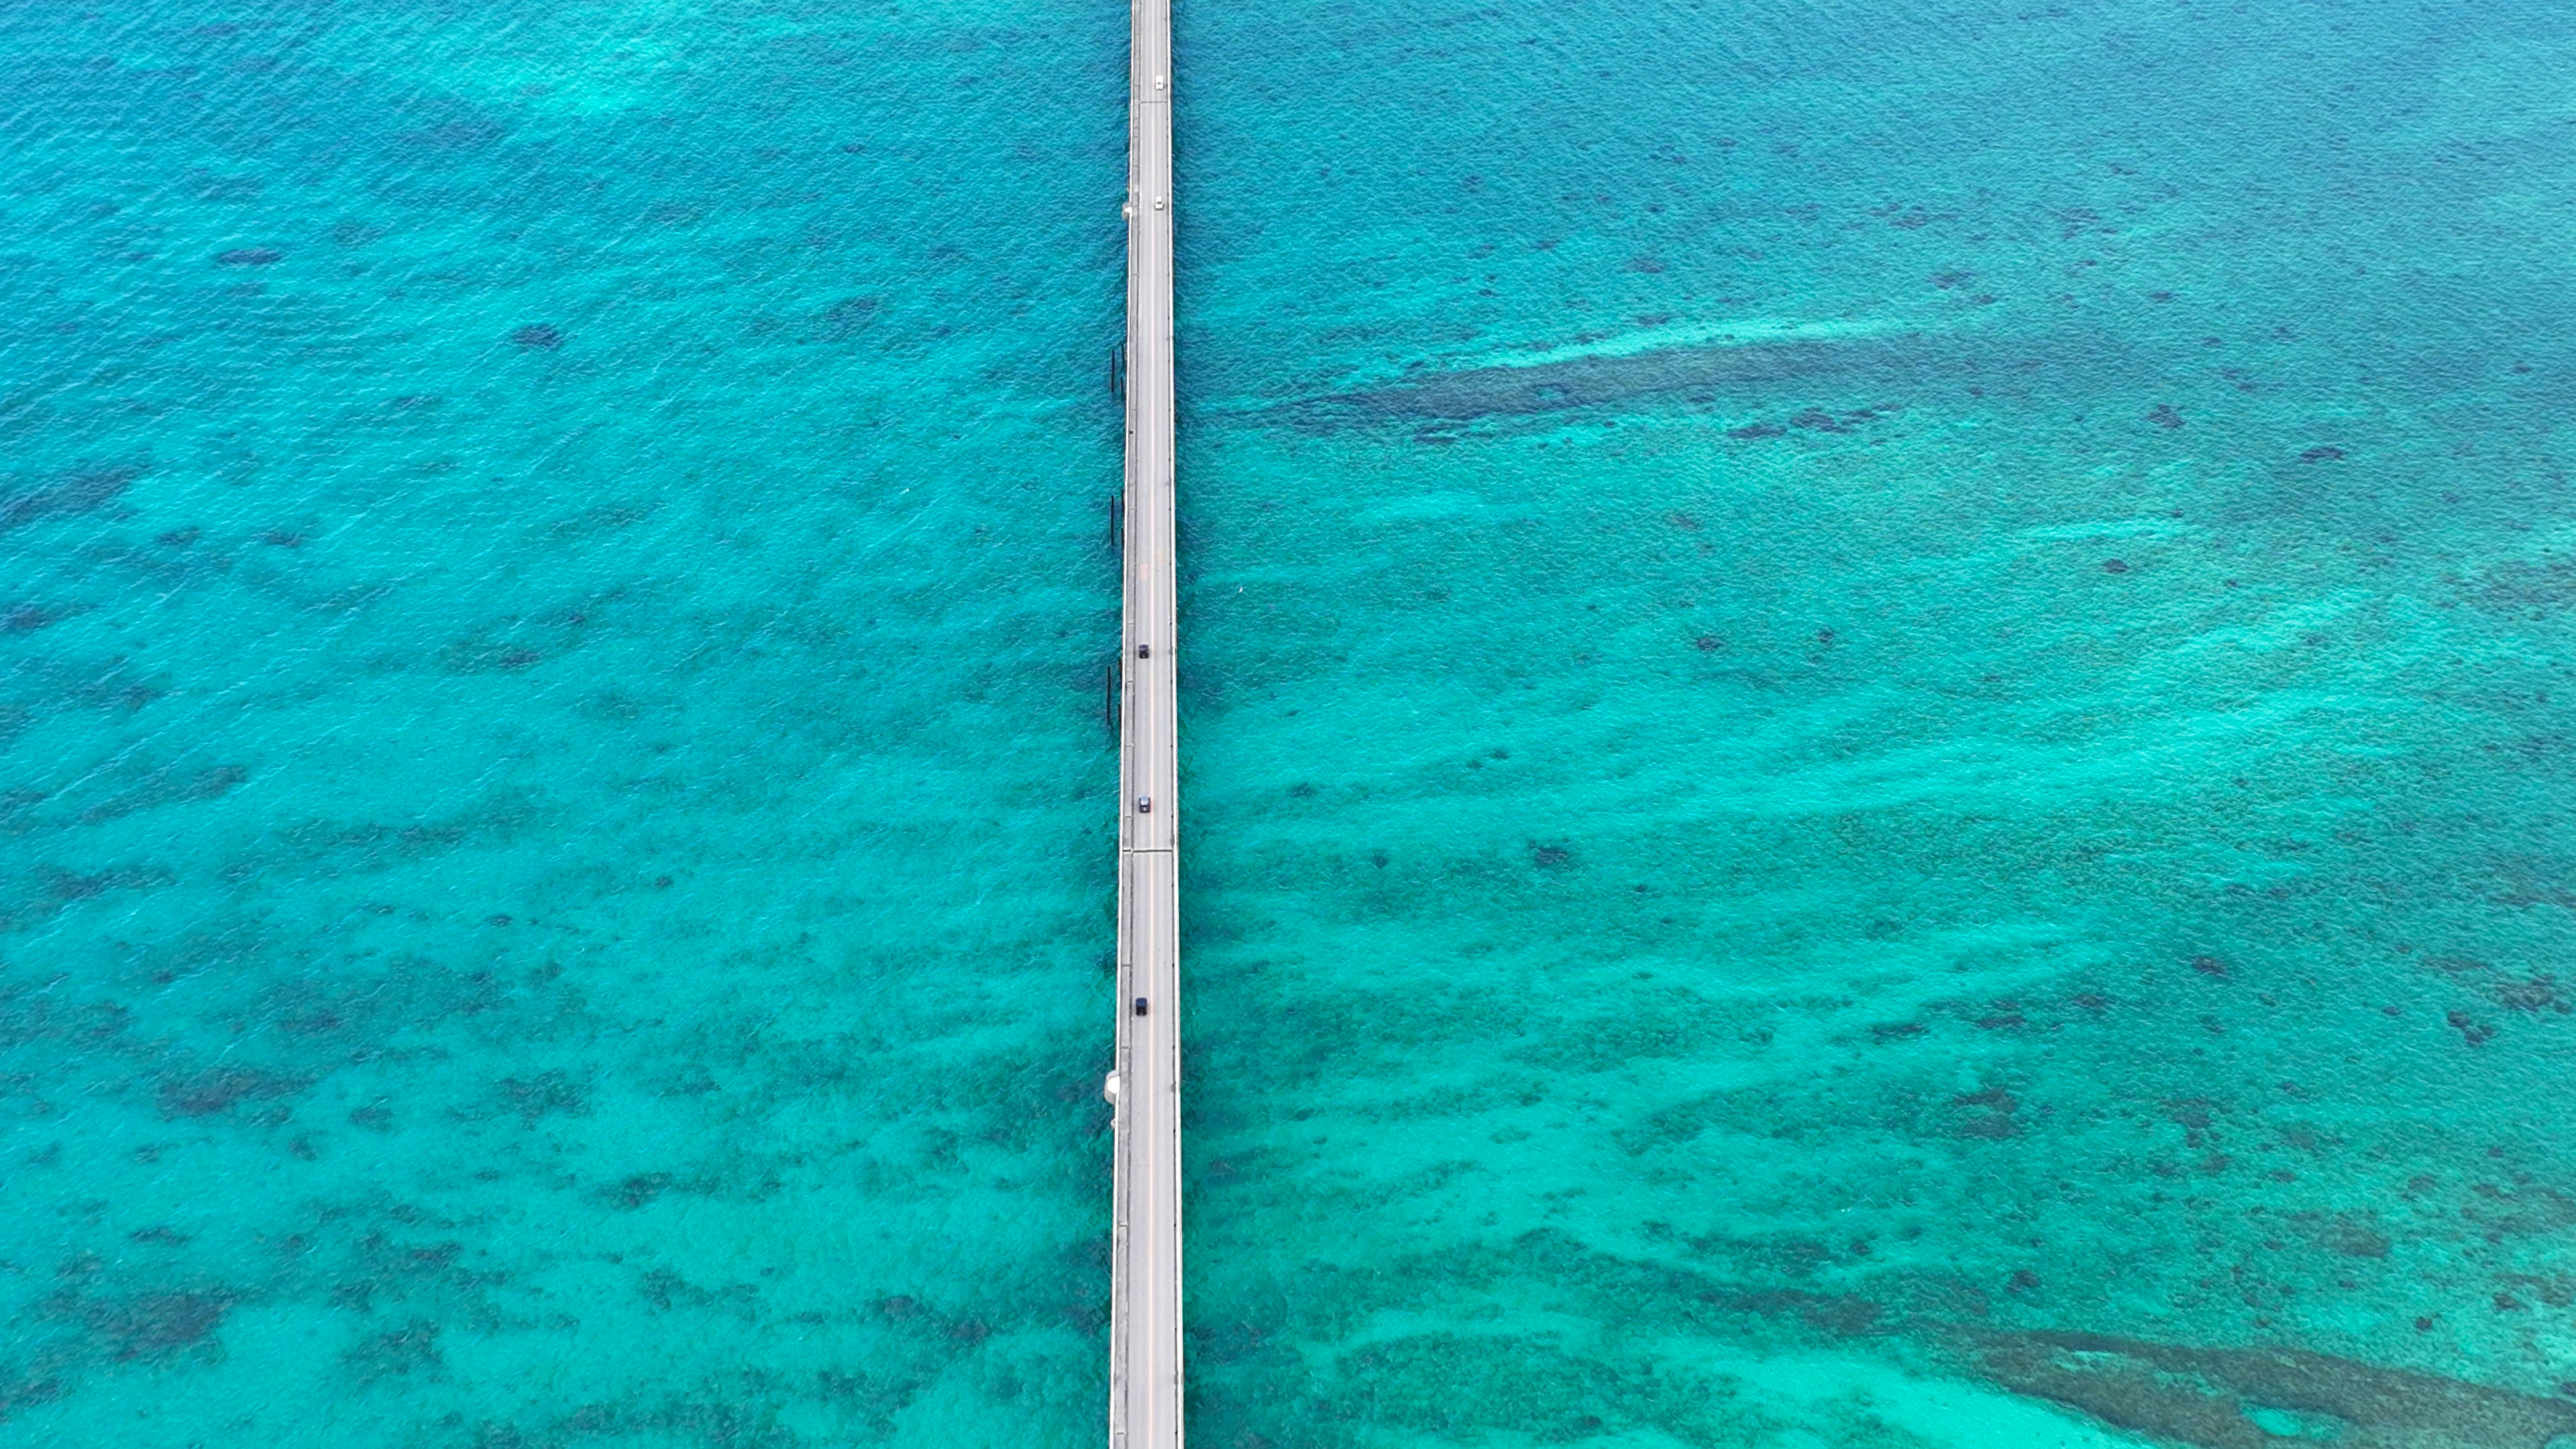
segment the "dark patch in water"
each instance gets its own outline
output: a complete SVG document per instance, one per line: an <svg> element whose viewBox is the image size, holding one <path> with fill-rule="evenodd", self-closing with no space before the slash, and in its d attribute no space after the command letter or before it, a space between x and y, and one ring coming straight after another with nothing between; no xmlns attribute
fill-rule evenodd
<svg viewBox="0 0 2576 1449"><path fill-rule="evenodd" d="M409 956L381 972L317 972L274 982L252 998L252 1016L272 1022L300 1053L295 1062L323 1074L344 1062L369 1060L395 1036L459 1016L478 1016L505 1007L506 990L492 972L458 972ZM357 1109L349 1119L364 1128L393 1122L388 1110Z"/></svg>
<svg viewBox="0 0 2576 1449"><path fill-rule="evenodd" d="M436 1370L444 1363L436 1343L441 1327L432 1321L415 1319L398 1329L365 1338L347 1350L344 1360L363 1384L383 1378Z"/></svg>
<svg viewBox="0 0 2576 1449"><path fill-rule="evenodd" d="M47 1378L0 1387L0 1422L5 1422L10 1412L22 1407L35 1407L58 1400L65 1391L67 1385L58 1377Z"/></svg>
<svg viewBox="0 0 2576 1449"><path fill-rule="evenodd" d="M1957 1095L1951 1099L1954 1108L1967 1109L1953 1116L1949 1135L1970 1139L2003 1140L2019 1136L2020 1127L2017 1117L2019 1101L2011 1092L1997 1086L1973 1093Z"/></svg>
<svg viewBox="0 0 2576 1449"><path fill-rule="evenodd" d="M880 304L876 297L863 296L845 299L832 305L822 314L821 329L824 340L837 342L848 340L858 335L872 322Z"/></svg>
<svg viewBox="0 0 2576 1449"><path fill-rule="evenodd" d="M2303 463L2340 460L2346 457L2345 450L2339 447L2329 445L2309 448L2302 453L2299 460Z"/></svg>
<svg viewBox="0 0 2576 1449"><path fill-rule="evenodd" d="M221 1292L157 1292L83 1300L75 1295L59 1295L49 1303L56 1315L77 1322L97 1337L111 1359L117 1362L161 1362L189 1348L217 1349L211 1340L236 1300L233 1295Z"/></svg>
<svg viewBox="0 0 2576 1449"><path fill-rule="evenodd" d="M116 501L142 472L139 467L127 467L78 469L52 485L0 499L0 529L13 528L47 518L73 516L96 511Z"/></svg>
<svg viewBox="0 0 2576 1449"><path fill-rule="evenodd" d="M2557 1234L2576 1224L2576 1199L2549 1187L2530 1187L2517 1192L2491 1184L2476 1184L2471 1191L2477 1201L2461 1208L2461 1216L2490 1235L2522 1237Z"/></svg>
<svg viewBox="0 0 2576 1449"><path fill-rule="evenodd" d="M284 254L279 250L268 248L237 248L220 253L216 259L219 265L259 267L271 265L281 260Z"/></svg>
<svg viewBox="0 0 2576 1449"><path fill-rule="evenodd" d="M98 804L85 808L79 817L83 824L96 824L168 805L215 799L225 795L247 778L247 768L225 765L186 771L167 768L150 773L132 788Z"/></svg>
<svg viewBox="0 0 2576 1449"><path fill-rule="evenodd" d="M1318 428L1378 420L1462 420L1608 406L1675 393L1712 398L1722 393L1840 379L1893 387L1961 374L1973 366L1964 348L1954 344L1936 347L1917 334L1859 340L1766 342L1669 349L1617 356L1592 356L1536 365L1471 368L1396 384L1286 403L1273 410L1295 425ZM1755 424L1750 427L1774 431L1735 431L1738 437L1777 436L1776 425Z"/></svg>
<svg viewBox="0 0 2576 1449"><path fill-rule="evenodd" d="M5 677L19 699L51 709L82 707L114 712L130 712L156 701L165 691L136 677L123 659L102 660L36 655L19 658L7 667Z"/></svg>
<svg viewBox="0 0 2576 1449"><path fill-rule="evenodd" d="M549 1114L560 1113L570 1116L588 1116L587 1089L560 1071L549 1071L529 1078L507 1077L495 1085L494 1096L503 1109L518 1116L524 1125L533 1125Z"/></svg>
<svg viewBox="0 0 2576 1449"><path fill-rule="evenodd" d="M2322 1215L2307 1215L2321 1219L2314 1225L2313 1236L2318 1246L2338 1256L2365 1259L2383 1259L2389 1256L2394 1246L2391 1237L2369 1225L2367 1218L2346 1212L2330 1220L2322 1220Z"/></svg>
<svg viewBox="0 0 2576 1449"><path fill-rule="evenodd" d="M475 150L491 145L502 137L504 129L498 122L482 119L457 119L429 126L403 135L400 139L412 145L434 150Z"/></svg>
<svg viewBox="0 0 2576 1449"><path fill-rule="evenodd" d="M2558 992L2554 975L2545 973L2533 975L2522 982L2498 982L2491 989L2498 1002L2511 1009L2536 1014L2545 1011L2567 1014L2576 1009Z"/></svg>
<svg viewBox="0 0 2576 1449"><path fill-rule="evenodd" d="M410 1297L430 1292L452 1303L457 1292L487 1288L505 1281L504 1275L474 1269L464 1264L465 1248L460 1241L407 1242L373 1230L351 1245L347 1259L338 1269L332 1295L335 1302L362 1307L380 1297ZM417 1222L423 1214L408 1204L395 1204L390 1215L402 1222Z"/></svg>
<svg viewBox="0 0 2576 1449"><path fill-rule="evenodd" d="M2491 609L2532 610L2543 613L2563 611L2576 602L2576 559L2551 558L2537 564L2509 561L2492 569L2478 602Z"/></svg>
<svg viewBox="0 0 2576 1449"><path fill-rule="evenodd" d="M579 611L535 621L513 620L492 632L501 635L451 643L440 650L438 660L446 670L462 674L522 671L542 661L547 653L534 645L551 642L559 648L570 648L578 637L572 632L589 621L586 613ZM540 627L551 626L539 640L524 639L530 623Z"/></svg>
<svg viewBox="0 0 2576 1449"><path fill-rule="evenodd" d="M2305 1350L2196 1348L2080 1332L2042 1331L1989 1337L1976 1350L1984 1372L2011 1390L2074 1408L2115 1428L2210 1449L2270 1449L2290 1439L2329 1439L2347 1449L2539 1449L2557 1435L2576 1431L2576 1406L2445 1377L2380 1367Z"/></svg>
<svg viewBox="0 0 2576 1449"><path fill-rule="evenodd" d="M545 533L555 537L581 537L621 529L650 518L661 507L658 501L596 505L549 525Z"/></svg>
<svg viewBox="0 0 2576 1449"><path fill-rule="evenodd" d="M171 877L163 871L132 868L107 870L86 874L69 871L57 866L44 866L37 872L44 896L57 904L93 899L117 889L142 889L170 883Z"/></svg>
<svg viewBox="0 0 2576 1449"><path fill-rule="evenodd" d="M668 1312L676 1308L700 1309L727 1308L747 1321L757 1317L759 1288L750 1284L737 1284L713 1289L690 1283L679 1274L667 1269L655 1269L644 1274L639 1287L642 1296L658 1311Z"/></svg>
<svg viewBox="0 0 2576 1449"><path fill-rule="evenodd" d="M554 350L560 347L564 340L564 334L556 327L549 324L528 324L515 329L510 335L510 340L519 347L526 350Z"/></svg>
<svg viewBox="0 0 2576 1449"><path fill-rule="evenodd" d="M607 1190L606 1197L617 1208L624 1211L634 1211L648 1205L671 1187L675 1180L674 1175L665 1171L631 1176Z"/></svg>
<svg viewBox="0 0 2576 1449"><path fill-rule="evenodd" d="M309 1083L249 1067L225 1066L163 1081L158 1092L158 1106L164 1119L200 1118L225 1113L242 1102L290 1096L302 1091Z"/></svg>
<svg viewBox="0 0 2576 1449"><path fill-rule="evenodd" d="M2029 1026L2029 1020L2016 1002L2007 1000L1997 1002L1987 1014L1975 1018L1974 1023L1979 1029L1994 1031L2019 1031Z"/></svg>

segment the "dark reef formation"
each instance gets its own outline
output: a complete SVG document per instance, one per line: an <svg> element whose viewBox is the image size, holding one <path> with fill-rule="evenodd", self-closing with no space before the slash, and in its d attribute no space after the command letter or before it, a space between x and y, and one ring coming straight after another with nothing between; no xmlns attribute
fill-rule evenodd
<svg viewBox="0 0 2576 1449"><path fill-rule="evenodd" d="M1525 417L1591 409L1607 411L1662 402L1789 405L1788 417L1746 423L1728 430L1738 440L1777 438L1796 430L1843 434L1903 405L1882 399L1932 388L1970 398L2050 383L2083 392L2145 383L2174 361L2156 341L2078 328L2010 335L1981 331L1888 333L1868 336L1733 341L1532 363L1420 372L1402 381L1298 398L1262 408L1258 415L1307 433L1392 422L1435 428L1483 419ZM1858 392L1869 404L1840 413L1797 400L1801 395L1850 397ZM2179 427L2183 417L2170 405L2157 405L2148 416L2160 426Z"/></svg>
<svg viewBox="0 0 2576 1449"><path fill-rule="evenodd" d="M2300 1349L2187 1347L2083 1332L2042 1331L1994 1336L1979 1346L1976 1357L1987 1374L2007 1388L2076 1409L2115 1428L2210 1449L2265 1449L2288 1440L2325 1440L2353 1449L2540 1449L2559 1435L2576 1433L2576 1404L2532 1397L2441 1376L2385 1368Z"/></svg>
<svg viewBox="0 0 2576 1449"><path fill-rule="evenodd" d="M1851 341L1781 341L1675 348L1615 356L1587 356L1531 365L1472 368L1286 404L1275 411L1293 426L1317 430L1374 420L1456 421L1606 407L1669 396L1713 401L1717 396L1827 381L1887 386L1964 374L1972 365L1955 345L1943 346L1916 334ZM1756 430L1739 436L1776 436L1774 432Z"/></svg>
<svg viewBox="0 0 2576 1449"><path fill-rule="evenodd" d="M133 466L75 468L53 483L0 498L0 529L9 529L49 518L75 516L98 511L117 501L143 470Z"/></svg>

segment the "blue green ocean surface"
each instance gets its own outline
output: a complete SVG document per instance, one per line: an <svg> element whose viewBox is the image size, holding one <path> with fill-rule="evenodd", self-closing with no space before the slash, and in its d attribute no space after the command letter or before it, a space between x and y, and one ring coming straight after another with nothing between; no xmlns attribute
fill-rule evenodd
<svg viewBox="0 0 2576 1449"><path fill-rule="evenodd" d="M1194 1434L1211 1445L2044 1446L2124 1443L2538 1448L2576 1430L2576 727L2576 432L2576 17L2551 4L1756 1L1536 5L1191 1L1179 13L1181 337Z"/></svg>
<svg viewBox="0 0 2576 1449"><path fill-rule="evenodd" d="M2548 1449L2576 1431L2576 487L2576 19L2537 1L1568 0L1555 6L1184 0L1177 21L1192 1442L1217 1447ZM1119 634L1106 504L1119 485L1126 9L1092 0L22 1L0 12L0 1443L615 1449L1096 1445L1104 1434L1114 759L1100 681Z"/></svg>
<svg viewBox="0 0 2576 1449"><path fill-rule="evenodd" d="M1120 330L1125 16L1099 4L175 3L101 7L38 0L0 10L0 765L0 1082L10 1114L0 1164L0 1440L43 1446L1085 1444L1104 1404L1107 944L1115 765L1098 686L1118 625L1104 510L1121 465L1104 361Z"/></svg>

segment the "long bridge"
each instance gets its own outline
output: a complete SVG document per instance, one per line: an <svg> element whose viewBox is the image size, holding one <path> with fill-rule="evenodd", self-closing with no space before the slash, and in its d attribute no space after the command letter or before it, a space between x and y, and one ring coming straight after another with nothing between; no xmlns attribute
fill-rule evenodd
<svg viewBox="0 0 2576 1449"><path fill-rule="evenodd" d="M1125 473L1123 507L1123 629L1120 671L1121 776L1117 950L1119 998L1116 1064L1107 1089L1116 1111L1109 1426L1110 1449L1180 1449L1183 1438L1176 649L1170 0L1133 0L1130 97Z"/></svg>

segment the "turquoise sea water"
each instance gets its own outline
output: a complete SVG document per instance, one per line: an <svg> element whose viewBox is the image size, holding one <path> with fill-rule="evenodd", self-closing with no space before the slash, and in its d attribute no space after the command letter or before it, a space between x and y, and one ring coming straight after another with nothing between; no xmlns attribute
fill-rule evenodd
<svg viewBox="0 0 2576 1449"><path fill-rule="evenodd" d="M2576 319L2576 25L2551 5L2067 3L1446 6L1184 6L1180 184L1195 1433L1215 1445L2059 1445L2129 1434L2193 1444L2522 1445L2576 1431L2576 1201L2570 755L2570 319Z"/></svg>
<svg viewBox="0 0 2576 1449"><path fill-rule="evenodd" d="M2576 1429L2569 738L2576 25L2540 4L1353 4L1186 1L1178 19L1193 1442L1223 1446L2541 1446ZM1118 598L1102 505L1116 486L1125 9L1089 3L162 4L117 11L37 0L0 12L0 812L0 1439L44 1445L1083 1445L1102 1433L1113 766L1098 693Z"/></svg>
<svg viewBox="0 0 2576 1449"><path fill-rule="evenodd" d="M1096 1435L1103 1399L1106 999L1114 761L1098 681L1116 638L1116 577L1103 526L1120 447L1103 364L1119 332L1125 28L1117 5L180 3L96 8L37 0L1 13L0 712L6 726L0 1011L9 1124L0 1161L0 1439L40 1445L1077 1444Z"/></svg>

